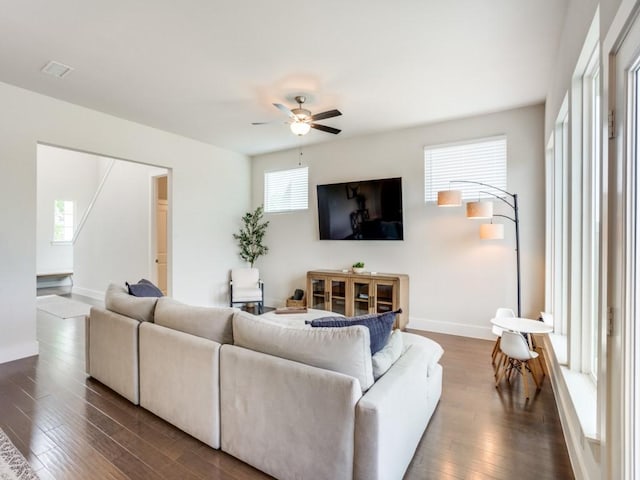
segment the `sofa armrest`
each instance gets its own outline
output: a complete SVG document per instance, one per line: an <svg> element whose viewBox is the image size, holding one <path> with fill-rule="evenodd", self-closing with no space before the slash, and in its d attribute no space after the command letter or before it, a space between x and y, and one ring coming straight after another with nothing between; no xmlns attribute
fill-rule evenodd
<svg viewBox="0 0 640 480"><path fill-rule="evenodd" d="M361 395L360 383L353 377L231 345L222 345L220 357L221 408L221 444L224 451L281 480L295 479L334 480L353 478L353 462L355 406Z"/></svg>
<svg viewBox="0 0 640 480"><path fill-rule="evenodd" d="M359 401L356 410L354 478L360 480L402 478L413 456L433 411L428 405L429 389L435 389L427 377L428 361L428 350L412 345L396 362L367 392Z"/></svg>
<svg viewBox="0 0 640 480"><path fill-rule="evenodd" d="M169 328L146 322L140 325L140 405L215 449L220 447L219 374L219 354L220 344L214 341Z"/></svg>
<svg viewBox="0 0 640 480"><path fill-rule="evenodd" d="M86 348L87 356L86 368L89 375L117 392L135 404L139 403L138 343L138 321L116 313L92 306L87 322L88 326L87 338L88 344Z"/></svg>

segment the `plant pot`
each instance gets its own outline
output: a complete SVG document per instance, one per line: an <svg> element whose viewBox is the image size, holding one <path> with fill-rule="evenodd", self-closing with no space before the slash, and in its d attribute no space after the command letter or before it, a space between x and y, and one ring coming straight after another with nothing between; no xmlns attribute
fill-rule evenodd
<svg viewBox="0 0 640 480"><path fill-rule="evenodd" d="M352 267L352 269L353 273L360 274L364 273L365 270L364 267Z"/></svg>

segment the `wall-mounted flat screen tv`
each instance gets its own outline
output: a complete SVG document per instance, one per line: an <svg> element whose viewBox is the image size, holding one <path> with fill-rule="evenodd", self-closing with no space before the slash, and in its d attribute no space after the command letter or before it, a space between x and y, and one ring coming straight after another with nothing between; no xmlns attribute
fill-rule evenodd
<svg viewBox="0 0 640 480"><path fill-rule="evenodd" d="M387 179L369 180L321 185L317 186L319 233L321 240L403 240L402 178L389 178Z"/></svg>

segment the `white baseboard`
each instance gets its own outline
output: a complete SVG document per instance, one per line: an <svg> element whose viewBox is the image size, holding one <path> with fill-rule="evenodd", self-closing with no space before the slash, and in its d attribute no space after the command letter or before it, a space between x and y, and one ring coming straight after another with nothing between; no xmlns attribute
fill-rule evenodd
<svg viewBox="0 0 640 480"><path fill-rule="evenodd" d="M105 292L85 288L76 286L71 289L74 294L82 295L99 301L104 301L105 297Z"/></svg>
<svg viewBox="0 0 640 480"><path fill-rule="evenodd" d="M495 335L492 334L491 326L487 321L487 326L479 326L446 321L434 320L410 317L407 328L453 335L490 340L495 340Z"/></svg>
<svg viewBox="0 0 640 480"><path fill-rule="evenodd" d="M37 341L29 342L0 348L0 364L39 354L39 345Z"/></svg>

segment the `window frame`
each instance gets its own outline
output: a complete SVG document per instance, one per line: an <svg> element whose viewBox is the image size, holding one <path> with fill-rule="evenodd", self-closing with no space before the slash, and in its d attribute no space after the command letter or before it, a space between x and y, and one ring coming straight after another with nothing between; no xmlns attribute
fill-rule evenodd
<svg viewBox="0 0 640 480"><path fill-rule="evenodd" d="M65 200L55 199L54 202L52 238L51 244L56 245L67 245L72 244L75 233L75 201L71 200ZM70 231L70 235L63 234L63 238L57 238L58 227L60 227L65 233ZM62 202L64 206L62 212L59 212L58 206L58 202ZM67 212L67 207L70 206L71 212ZM60 224L59 219L62 215L62 221Z"/></svg>
<svg viewBox="0 0 640 480"><path fill-rule="evenodd" d="M280 213L290 213L309 209L309 166L297 166L293 168L273 170L264 172L264 181L263 185L264 191L263 199L264 203L264 212L269 214ZM279 174L283 174L296 171L305 171L303 182L305 183L304 188L298 187L299 191L304 191L304 199L300 199L290 198L288 202L280 202L283 204L288 204L283 207L279 204L272 206L273 201L270 197L270 190L275 186L273 182L269 182L270 177ZM289 183L288 188L293 184ZM299 199L299 205L296 203Z"/></svg>
<svg viewBox="0 0 640 480"><path fill-rule="evenodd" d="M486 191L486 187L479 185L455 183L461 180L486 183L507 191L508 157L508 140L506 134L497 135L466 140L457 142L429 145L423 146L424 190L424 204L437 202L437 192L443 190L454 189L462 191L462 200L471 200L495 197ZM499 160L503 164L498 166L500 177L497 182L495 177L482 176L477 173L456 173L450 169L443 169L442 173L438 172L439 177L434 182L433 167L433 159L428 157L430 152L460 147L488 144L494 142L504 142L503 149L504 155ZM461 155L458 161L466 160Z"/></svg>
<svg viewBox="0 0 640 480"><path fill-rule="evenodd" d="M601 71L599 62L600 54L597 44L592 53L582 78L583 110L583 155L584 159L583 188L583 206L582 215L585 220L582 233L583 249L583 274L582 288L583 292L582 317L582 371L589 374L593 382L597 384L598 370L598 356L600 309L600 265L601 251L600 230L601 198L600 194L601 186L600 158L601 150L601 109L600 86Z"/></svg>

